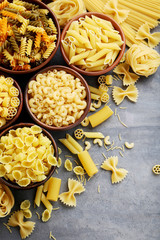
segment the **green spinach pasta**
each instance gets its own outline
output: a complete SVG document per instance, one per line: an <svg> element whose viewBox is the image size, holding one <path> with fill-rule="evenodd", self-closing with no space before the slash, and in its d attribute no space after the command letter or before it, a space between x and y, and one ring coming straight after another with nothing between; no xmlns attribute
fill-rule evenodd
<svg viewBox="0 0 160 240"><path fill-rule="evenodd" d="M56 47L57 33L57 29L52 19L48 15L49 11L46 9L40 9L38 5L19 0L15 0L11 3L5 0L0 4L0 65L8 69L17 71L28 70L35 67L39 65L47 59L51 54Z"/></svg>

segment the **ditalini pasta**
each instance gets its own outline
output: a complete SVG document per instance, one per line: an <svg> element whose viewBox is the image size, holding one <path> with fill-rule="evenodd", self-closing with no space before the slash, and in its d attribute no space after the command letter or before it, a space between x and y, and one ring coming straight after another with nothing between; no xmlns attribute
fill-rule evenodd
<svg viewBox="0 0 160 240"><path fill-rule="evenodd" d="M89 152L85 150L85 151L79 153L78 156L79 159L83 167L89 176L91 177L98 172L98 170L89 153L87 153Z"/></svg>
<svg viewBox="0 0 160 240"><path fill-rule="evenodd" d="M71 19L75 16L76 16L82 13L86 12L86 9L83 1L81 0L56 0L53 2L48 4L48 5L55 14L58 20L61 27L65 27L63 26Z"/></svg>
<svg viewBox="0 0 160 240"><path fill-rule="evenodd" d="M53 21L48 15L48 9L40 9L38 5L32 3L28 4L24 1L19 0L17 1L13 0L13 3L10 3L6 0L0 4L4 5L0 9L0 46L3 46L1 53L1 59L0 64L4 67L13 70L17 71L28 70L39 65L43 62L49 57L56 46L57 34L57 30Z"/></svg>
<svg viewBox="0 0 160 240"><path fill-rule="evenodd" d="M112 156L114 157L110 157L105 160L101 166L101 168L103 168L105 170L112 171L112 173L111 177L112 183L118 183L122 181L126 176L128 172L128 171L122 168L116 168L116 167L118 163L118 157L116 156Z"/></svg>
<svg viewBox="0 0 160 240"><path fill-rule="evenodd" d="M55 157L54 154L54 149L50 139L42 133L42 129L38 126L34 125L32 127L28 127L18 128L15 130L11 130L4 136L0 137L0 143L3 147L3 152L0 157L0 169L1 177L5 177L5 178L17 183L17 184L23 187L28 185L33 182L41 182L44 178L45 180L55 162L50 160ZM10 151L7 150L10 149Z"/></svg>
<svg viewBox="0 0 160 240"><path fill-rule="evenodd" d="M88 117L91 125L92 127L96 127L97 126L109 118L113 113L113 112L110 107L106 105L107 106L105 106L100 110L97 112L93 114Z"/></svg>
<svg viewBox="0 0 160 240"><path fill-rule="evenodd" d="M69 191L67 192L61 193L59 196L59 198L61 201L62 202L68 206L72 207L76 207L76 199L74 195L77 194L79 194L85 191L85 189L82 184L82 183L79 182L73 179L70 179L69 177L68 181L68 185Z"/></svg>
<svg viewBox="0 0 160 240"><path fill-rule="evenodd" d="M123 90L122 88L115 86L114 87L112 92L113 98L116 104L118 105L123 101L125 97L128 97L129 100L133 102L136 102L138 97L138 90L135 85L129 85L126 90Z"/></svg>
<svg viewBox="0 0 160 240"><path fill-rule="evenodd" d="M145 76L147 77L155 73L160 64L160 56L157 51L144 45L145 44L139 44L141 45L134 44L126 53L126 63L128 63L136 74Z"/></svg>
<svg viewBox="0 0 160 240"><path fill-rule="evenodd" d="M24 223L24 218L23 211L21 210L19 211L17 211L12 214L8 221L8 225L14 227L19 226L20 230L20 234L22 239L24 239L30 235L33 231L35 226L35 222L29 221L25 221Z"/></svg>
<svg viewBox="0 0 160 240"><path fill-rule="evenodd" d="M69 63L75 65L84 70L89 71L97 71L102 70L112 65L119 53L123 44L120 33L116 31L110 22L100 18L93 15L90 17L86 16L84 19L80 19L77 21L73 21L70 26L65 36L64 40L62 40L62 44L66 55L70 61Z"/></svg>
<svg viewBox="0 0 160 240"><path fill-rule="evenodd" d="M130 65L126 63L122 63L118 65L113 71L114 72L117 74L124 75L123 80L123 85L126 86L130 85L131 84L135 84L139 78L140 77L136 74L129 71L130 66L128 66Z"/></svg>
<svg viewBox="0 0 160 240"><path fill-rule="evenodd" d="M14 86L14 82L13 78L9 77L6 77L2 75L0 77L0 128L4 125L16 115L17 113L18 108L20 104L19 93L19 89Z"/></svg>
<svg viewBox="0 0 160 240"><path fill-rule="evenodd" d="M11 210L14 205L15 201L14 202L14 197L11 191L10 190L5 184L1 183L0 184L0 218L6 217L9 214Z"/></svg>
<svg viewBox="0 0 160 240"><path fill-rule="evenodd" d="M51 201L57 201L58 199L60 189L61 183L61 179L53 177L52 177L49 182L47 195L47 199Z"/></svg>

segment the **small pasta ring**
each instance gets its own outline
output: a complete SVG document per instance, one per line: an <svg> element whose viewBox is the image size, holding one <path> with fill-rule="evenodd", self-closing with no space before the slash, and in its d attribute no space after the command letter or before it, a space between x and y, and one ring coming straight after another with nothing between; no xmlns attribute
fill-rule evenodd
<svg viewBox="0 0 160 240"><path fill-rule="evenodd" d="M154 166L153 166L152 170L154 174L159 175L160 173L160 165L156 165Z"/></svg>
<svg viewBox="0 0 160 240"><path fill-rule="evenodd" d="M98 82L99 84L103 84L104 83L105 85L106 80L106 76L104 75L102 75L98 77Z"/></svg>
<svg viewBox="0 0 160 240"><path fill-rule="evenodd" d="M81 123L82 127L83 125L84 127L89 125L89 121L88 117L85 117L83 121Z"/></svg>
<svg viewBox="0 0 160 240"><path fill-rule="evenodd" d="M83 130L81 129L76 129L74 132L75 137L78 139L82 139L82 138L84 134Z"/></svg>

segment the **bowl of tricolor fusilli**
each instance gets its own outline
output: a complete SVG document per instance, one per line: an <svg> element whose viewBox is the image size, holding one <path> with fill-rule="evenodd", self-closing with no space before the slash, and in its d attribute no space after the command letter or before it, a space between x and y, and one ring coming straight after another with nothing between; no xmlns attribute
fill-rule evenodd
<svg viewBox="0 0 160 240"><path fill-rule="evenodd" d="M33 120L39 125L49 130L67 130L72 128L76 126L81 123L86 116L90 108L91 98L90 91L88 85L83 77L73 69L63 66L57 66L59 65L45 68L32 77L28 83L26 87L25 94L25 103L28 111Z"/></svg>
<svg viewBox="0 0 160 240"><path fill-rule="evenodd" d="M8 73L17 74L24 74L33 72L38 70L43 67L52 59L56 52L58 48L60 40L60 27L57 19L55 15L44 3L37 0L26 0L28 1L20 0L5 0L0 2L0 41L0 70Z"/></svg>
<svg viewBox="0 0 160 240"><path fill-rule="evenodd" d="M20 123L10 127L3 131L0 135L0 181L10 187L17 189L29 189L40 186L50 178L54 172L57 165L58 157L58 152L56 143L51 134L44 129L37 125L29 123Z"/></svg>

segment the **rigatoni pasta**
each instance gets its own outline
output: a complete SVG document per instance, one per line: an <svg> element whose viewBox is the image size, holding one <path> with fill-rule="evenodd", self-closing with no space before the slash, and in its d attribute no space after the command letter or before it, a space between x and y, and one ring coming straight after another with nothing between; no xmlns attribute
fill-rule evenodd
<svg viewBox="0 0 160 240"><path fill-rule="evenodd" d="M96 16L92 15L91 17L85 16L85 18L81 18L78 20L71 23L62 43L66 56L70 60L69 64L72 64L86 71L97 71L102 70L113 64L119 53L123 44L120 33L116 31L110 22Z"/></svg>

